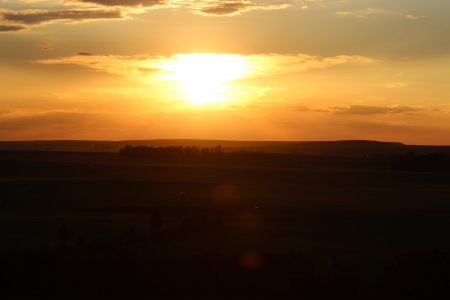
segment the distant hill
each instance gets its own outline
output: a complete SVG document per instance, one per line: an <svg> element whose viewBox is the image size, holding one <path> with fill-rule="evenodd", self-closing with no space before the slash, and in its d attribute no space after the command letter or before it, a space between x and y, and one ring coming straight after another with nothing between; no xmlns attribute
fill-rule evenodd
<svg viewBox="0 0 450 300"><path fill-rule="evenodd" d="M347 156L380 155L402 154L411 151L418 154L433 153L450 153L450 146L436 146L406 145L401 143L360 140L326 141L239 141L217 140L179 139L158 139L156 140L95 141L72 140L42 141L4 141L0 142L0 150L44 151L64 151L87 152L116 152L127 145L138 146L143 145L156 147L173 146L196 146L200 148L209 148L217 145L221 145L224 152L232 152L241 150L254 151L262 151L268 153L294 153L312 155Z"/></svg>

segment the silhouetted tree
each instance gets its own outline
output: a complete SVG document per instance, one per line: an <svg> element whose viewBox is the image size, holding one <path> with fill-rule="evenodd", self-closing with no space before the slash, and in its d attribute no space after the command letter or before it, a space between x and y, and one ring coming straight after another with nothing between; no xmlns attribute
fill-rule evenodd
<svg viewBox="0 0 450 300"><path fill-rule="evenodd" d="M221 145L217 145L214 149L214 151L216 154L220 154L221 152Z"/></svg>

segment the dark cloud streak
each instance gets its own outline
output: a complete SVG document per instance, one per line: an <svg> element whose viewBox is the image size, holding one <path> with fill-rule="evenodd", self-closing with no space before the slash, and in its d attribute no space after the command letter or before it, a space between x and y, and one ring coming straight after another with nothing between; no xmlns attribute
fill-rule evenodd
<svg viewBox="0 0 450 300"><path fill-rule="evenodd" d="M205 14L218 15L229 15L234 14L238 12L247 8L255 6L254 4L249 4L238 2L234 3L224 3L214 7L202 9L201 12Z"/></svg>
<svg viewBox="0 0 450 300"><path fill-rule="evenodd" d="M0 25L0 32L15 32L20 31L26 29L26 27L14 25Z"/></svg>
<svg viewBox="0 0 450 300"><path fill-rule="evenodd" d="M94 54L86 52L78 52L77 55L86 56L93 56Z"/></svg>
<svg viewBox="0 0 450 300"><path fill-rule="evenodd" d="M336 114L342 114L365 115L382 114L395 113L409 113L417 111L417 109L409 106L396 106L390 107L378 106L356 105L352 105L347 107L342 107L338 106L330 107L328 108Z"/></svg>
<svg viewBox="0 0 450 300"><path fill-rule="evenodd" d="M148 7L157 5L161 5L165 4L165 1L159 0L79 0L79 2L88 3L93 3L105 6L127 6L132 7L141 6Z"/></svg>
<svg viewBox="0 0 450 300"><path fill-rule="evenodd" d="M218 1L216 5L206 7L199 10L198 13L202 15L219 16L233 16L238 15L243 12L256 9L269 10L286 8L290 6L289 4L269 5L263 5L257 4L253 2L247 1L228 1L220 2Z"/></svg>
<svg viewBox="0 0 450 300"><path fill-rule="evenodd" d="M94 19L119 19L124 18L120 10L93 10L71 9L63 10L45 11L41 10L33 11L28 11L8 12L3 14L3 19L10 22L21 23L29 25L38 25L40 24L58 20L69 20L78 21ZM8 26L11 27L20 27L18 26Z"/></svg>

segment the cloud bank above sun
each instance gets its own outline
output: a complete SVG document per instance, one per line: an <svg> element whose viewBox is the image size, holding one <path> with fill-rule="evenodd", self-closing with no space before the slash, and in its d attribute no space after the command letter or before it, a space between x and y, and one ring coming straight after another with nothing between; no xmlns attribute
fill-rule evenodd
<svg viewBox="0 0 450 300"><path fill-rule="evenodd" d="M106 56L82 52L72 56L44 59L33 61L40 64L65 64L78 65L100 71L131 77L138 78L160 73L173 73L181 65L185 73L205 72L212 73L215 69L219 75L227 77L229 73L228 69L238 68L236 75L226 79L237 79L241 78L274 76L287 73L303 72L309 69L320 69L343 64L374 63L381 60L366 57L341 55L333 57L322 58L303 54L288 55L274 54L259 54L247 55L226 53L222 54L210 53L181 53L168 56L154 56L146 55L126 56L110 55ZM184 74L186 77L190 74ZM172 78L169 74L168 78Z"/></svg>
<svg viewBox="0 0 450 300"><path fill-rule="evenodd" d="M260 4L249 1L225 1L209 0L191 1L169 0L99 0L47 1L30 1L25 3L35 4L30 6L30 8L20 9L0 9L0 19L4 24L0 25L0 32L12 32L26 29L20 25L35 26L58 22L77 22L99 20L104 20L125 19L130 18L134 15L143 13L151 9L177 9L188 10L195 14L205 16L236 16L252 10L275 10L288 8L291 4Z"/></svg>
<svg viewBox="0 0 450 300"><path fill-rule="evenodd" d="M80 51L77 55L38 60L34 63L59 65L63 64L76 65L95 70L144 81L160 82L168 90L180 90L184 93L183 97L191 103L198 105L221 102L236 98L236 87L229 85L230 81L242 80L250 78L272 77L284 74L304 72L310 69L322 69L344 64L364 64L377 62L378 60L365 57L339 55L341 56L322 58L301 54L294 55L260 54L249 55L233 54L199 53L175 54L169 57L144 55L130 56L102 56Z"/></svg>

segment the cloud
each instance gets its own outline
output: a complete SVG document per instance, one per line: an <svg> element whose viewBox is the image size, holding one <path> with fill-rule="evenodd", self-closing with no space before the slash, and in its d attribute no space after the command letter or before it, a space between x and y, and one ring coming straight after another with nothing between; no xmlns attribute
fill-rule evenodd
<svg viewBox="0 0 450 300"><path fill-rule="evenodd" d="M391 107L379 106L357 105L352 105L348 106L334 106L329 108L333 113L338 114L366 115L381 114L390 114L409 113L417 111L417 109L409 106L395 106Z"/></svg>
<svg viewBox="0 0 450 300"><path fill-rule="evenodd" d="M266 4L259 4L249 1L192 0L63 0L72 8L54 9L50 10L40 9L9 10L0 8L0 20L5 21L6 25L0 25L0 32L16 32L27 28L19 25L25 24L28 25L43 25L56 22L98 20L105 20L130 18L129 14L140 14L150 9L159 8L171 8L186 9L196 14L207 16L234 16L252 10L266 10L283 9L291 6L291 4L278 4L274 5ZM40 2L38 1L30 0L27 2Z"/></svg>
<svg viewBox="0 0 450 300"><path fill-rule="evenodd" d="M408 106L394 106L389 109L388 113L405 113L417 111L418 109Z"/></svg>
<svg viewBox="0 0 450 300"><path fill-rule="evenodd" d="M269 54L265 54L263 55L251 55L247 58L251 67L255 74L259 74L259 76L272 76L289 73L297 73L306 71L310 69L321 69L344 64L349 64L372 63L378 62L381 60L360 56L337 55L339 56L321 58L317 56L312 56L303 54L293 55Z"/></svg>
<svg viewBox="0 0 450 300"><path fill-rule="evenodd" d="M395 88L407 86L406 85L405 83L393 83L388 85L385 87L391 88Z"/></svg>
<svg viewBox="0 0 450 300"><path fill-rule="evenodd" d="M0 32L15 32L20 31L26 29L26 27L15 25L0 25Z"/></svg>
<svg viewBox="0 0 450 300"><path fill-rule="evenodd" d="M95 55L85 52L81 52L74 56L38 60L33 62L44 64L66 64L77 65L96 70L118 75L130 77L140 77L149 74L148 69L158 69L157 65L166 59L165 57L152 57L147 55L131 56L108 55L108 56Z"/></svg>
<svg viewBox="0 0 450 300"><path fill-rule="evenodd" d="M336 12L337 15L342 15L343 16L350 15L354 15L354 13L350 12Z"/></svg>
<svg viewBox="0 0 450 300"><path fill-rule="evenodd" d="M405 18L417 20L415 19L420 19L428 17L426 16L418 16L410 15L406 15Z"/></svg>
<svg viewBox="0 0 450 300"><path fill-rule="evenodd" d="M379 9L372 8L368 8L364 10L352 11L346 11L336 12L337 15L344 16L353 16L359 18L373 18L380 15L395 15L396 13L390 11Z"/></svg>
<svg viewBox="0 0 450 300"><path fill-rule="evenodd" d="M248 1L228 1L224 2L218 2L211 6L204 7L199 10L194 10L195 13L202 15L228 16L232 16L239 15L244 12L252 10L267 10L282 9L286 8L290 6L290 4L270 5L266 5L258 4Z"/></svg>
<svg viewBox="0 0 450 300"><path fill-rule="evenodd" d="M155 73L162 71L160 70L162 69L154 68L142 67L138 67L137 70L138 71L144 74Z"/></svg>
<svg viewBox="0 0 450 300"><path fill-rule="evenodd" d="M86 52L78 52L77 55L86 56L92 56L95 55L87 52Z"/></svg>
<svg viewBox="0 0 450 300"><path fill-rule="evenodd" d="M39 126L52 124L69 124L73 122L73 118L74 114L60 113L43 113L45 114L40 114L21 116L17 116L12 118L8 118L0 119L0 125L3 131L10 130L19 130L27 128L34 126Z"/></svg>
<svg viewBox="0 0 450 300"><path fill-rule="evenodd" d="M52 45L49 43L45 42L41 42L40 45L40 49L45 51L52 50L53 50Z"/></svg>
<svg viewBox="0 0 450 300"><path fill-rule="evenodd" d="M147 7L166 4L166 1L162 0L77 0L80 2L89 3L93 3L105 6L124 6L135 7L140 6Z"/></svg>
<svg viewBox="0 0 450 300"><path fill-rule="evenodd" d="M309 109L305 104L295 104L297 105L293 105L292 108L293 110L301 112L311 111L310 107Z"/></svg>
<svg viewBox="0 0 450 300"><path fill-rule="evenodd" d="M10 140L17 140L19 135L23 139L49 139L50 137L54 139L92 139L100 136L104 139L114 139L114 135L116 135L122 131L124 127L124 116L120 114L116 114L96 112L91 113L75 112L47 112L44 113L0 118L0 132L5 139Z"/></svg>
<svg viewBox="0 0 450 300"><path fill-rule="evenodd" d="M120 19L125 18L120 10L102 9L64 9L62 10L34 10L12 11L3 12L3 19L10 22L31 25L37 25L63 20L78 21L98 19Z"/></svg>
<svg viewBox="0 0 450 300"><path fill-rule="evenodd" d="M343 16L352 16L358 18L370 19L374 19L380 16L396 16L405 18L410 19L420 19L428 17L426 16L415 16L410 14L406 15L402 14L403 13L396 12L380 9L370 8L368 8L364 10L350 11L344 11L336 12L336 15Z"/></svg>
<svg viewBox="0 0 450 300"><path fill-rule="evenodd" d="M172 73L178 64L183 66L196 69L200 72L211 72L210 68L205 67L205 64L212 64L216 63L223 64L225 60L230 68L238 68L239 78L261 77L274 76L291 73L297 73L306 71L310 69L321 69L343 64L373 63L380 61L375 59L359 56L347 56L343 55L339 56L322 58L315 56L310 56L302 54L294 55L268 54L249 55L231 54L213 54L215 53L203 54L195 53L185 54L179 53L169 57L163 56L151 56L147 55L129 56L125 56L111 55L107 56L95 55L79 55L38 60L33 62L44 64L67 64L78 65L98 71L102 71L129 77L140 77L159 72Z"/></svg>

